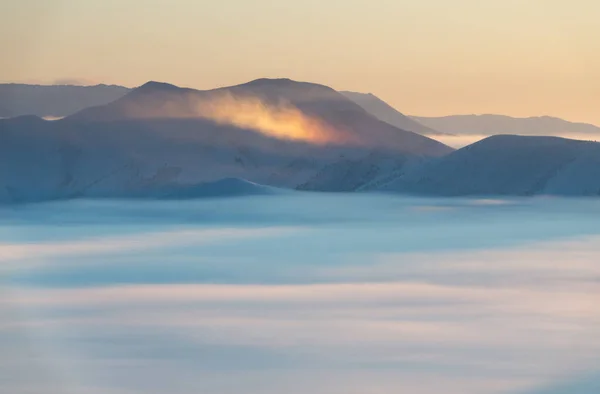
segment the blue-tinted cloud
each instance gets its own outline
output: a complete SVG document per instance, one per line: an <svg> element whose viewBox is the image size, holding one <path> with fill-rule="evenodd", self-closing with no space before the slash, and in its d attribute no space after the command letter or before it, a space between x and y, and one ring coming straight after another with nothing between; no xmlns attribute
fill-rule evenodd
<svg viewBox="0 0 600 394"><path fill-rule="evenodd" d="M564 387L581 387L579 394L592 394L586 384L564 385L595 373L600 357L597 329L600 325L599 243L590 217L578 208L566 208L561 201L533 201L529 204L492 204L386 199L366 196L353 200L336 197L339 207L313 205L334 201L308 196L308 206L298 205L303 199L275 200L271 207L257 206L252 214L268 219L243 226L234 220L236 209L249 208L247 199L186 204L162 212L159 204L149 218L139 213L146 208L123 205L119 220L91 214L83 222L59 227L42 219L61 205L30 208L41 216L38 225L30 211L12 212L12 222L0 228L5 279L0 305L0 391L19 393L184 393L349 394L411 392L421 393L504 394L566 394ZM202 211L214 210L212 221L176 221ZM520 238L491 240L488 236L512 233L534 235ZM390 219L375 207L383 204L398 215ZM294 209L306 213L304 220L292 220ZM422 210L424 206L451 207L447 209Z"/></svg>

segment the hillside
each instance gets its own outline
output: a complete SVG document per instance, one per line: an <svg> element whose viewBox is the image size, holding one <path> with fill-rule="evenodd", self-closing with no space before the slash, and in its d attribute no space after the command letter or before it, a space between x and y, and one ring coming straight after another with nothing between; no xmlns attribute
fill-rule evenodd
<svg viewBox="0 0 600 394"><path fill-rule="evenodd" d="M106 104L119 98L128 93L129 89L121 86L111 85L80 86L68 85L39 85L17 84L0 84L0 117L10 117L25 115L35 115L41 117L62 117L70 115L88 107Z"/></svg>
<svg viewBox="0 0 600 394"><path fill-rule="evenodd" d="M429 162L379 187L380 190L447 196L472 195L508 195L523 196L548 194L557 195L600 196L600 143L572 140L555 137L530 137L503 135L488 138L454 152L444 157Z"/></svg>
<svg viewBox="0 0 600 394"><path fill-rule="evenodd" d="M152 193L171 184L192 185L227 178L239 178L260 184L291 188L311 182L325 168L350 159L366 166L364 159L376 151L380 162L396 159L399 166L410 157L437 157L453 151L449 147L423 136L396 128L377 119L333 89L320 85L283 80L257 80L243 85L206 91L180 88L169 84L151 82L133 90L121 98L106 105L89 108L61 120L50 122L32 116L0 120L0 201L19 202L86 196L138 196ZM382 174L373 171L369 177L362 176L356 187Z"/></svg>
<svg viewBox="0 0 600 394"><path fill-rule="evenodd" d="M403 114L376 96L370 93L369 94L346 91L340 92L379 119L396 127L423 135L434 136L444 134L430 127L424 125Z"/></svg>
<svg viewBox="0 0 600 394"><path fill-rule="evenodd" d="M258 196L273 195L283 193L283 190L250 182L243 179L235 178L224 178L210 182L204 182L190 185L180 184L169 184L155 190L150 194L145 193L140 195L141 198L170 199L176 200L187 199L210 198L218 198L248 196Z"/></svg>
<svg viewBox="0 0 600 394"><path fill-rule="evenodd" d="M308 139L317 139L334 144L380 146L411 154L440 155L451 151L445 145L412 132L399 129L377 119L351 100L327 86L284 79L260 79L241 85L204 91L195 90L158 82L149 82L110 104L89 108L68 118L74 121L107 121L141 119L206 119L217 123L253 129L273 134L288 131L286 137L298 132L290 128L295 127L312 134Z"/></svg>

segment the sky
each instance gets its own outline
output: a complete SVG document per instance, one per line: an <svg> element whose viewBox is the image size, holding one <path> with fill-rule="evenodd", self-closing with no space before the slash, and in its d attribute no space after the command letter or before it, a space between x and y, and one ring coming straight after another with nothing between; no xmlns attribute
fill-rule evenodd
<svg viewBox="0 0 600 394"><path fill-rule="evenodd" d="M517 116L553 115L570 120L600 124L600 26L597 22L600 5L596 0L218 0L4 0L0 4L0 82L114 84L136 87L149 80L166 81L177 85L204 89L236 84L263 77L283 77L325 84L337 89L374 93L404 113L425 116L479 113L496 113Z"/></svg>

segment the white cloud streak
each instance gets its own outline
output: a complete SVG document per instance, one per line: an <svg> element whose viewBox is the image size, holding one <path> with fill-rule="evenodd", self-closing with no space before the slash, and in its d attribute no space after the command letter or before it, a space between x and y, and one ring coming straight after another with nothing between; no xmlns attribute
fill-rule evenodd
<svg viewBox="0 0 600 394"><path fill-rule="evenodd" d="M231 228L209 229L188 229L128 235L116 237L95 237L74 241L22 243L0 243L0 263L9 268L8 264L12 263L12 269L17 262L21 268L24 261L41 264L45 259L74 256L97 255L137 251L155 250L163 248L187 245L200 245L233 240L280 236L300 231L300 228L288 227L267 227L265 228Z"/></svg>

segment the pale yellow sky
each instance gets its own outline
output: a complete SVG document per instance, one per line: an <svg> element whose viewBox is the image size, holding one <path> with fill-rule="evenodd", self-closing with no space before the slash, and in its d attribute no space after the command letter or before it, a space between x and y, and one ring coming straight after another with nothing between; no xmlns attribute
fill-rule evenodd
<svg viewBox="0 0 600 394"><path fill-rule="evenodd" d="M322 83L339 89L374 93L406 114L431 116L464 113L498 113L516 116L551 115L600 125L600 1L595 0L84 0L0 0L0 81L50 83L58 81L100 82L136 86L152 79L201 89L234 84L261 77L284 77Z"/></svg>

